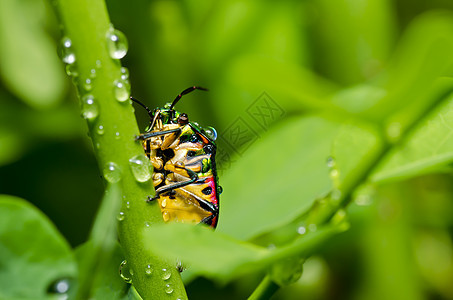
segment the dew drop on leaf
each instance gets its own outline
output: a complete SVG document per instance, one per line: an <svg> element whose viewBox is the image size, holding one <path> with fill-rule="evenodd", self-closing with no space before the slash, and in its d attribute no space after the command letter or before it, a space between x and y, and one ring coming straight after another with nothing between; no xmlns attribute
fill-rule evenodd
<svg viewBox="0 0 453 300"><path fill-rule="evenodd" d="M67 299L67 295L67 294L70 289L71 285L70 281L72 281L68 278L59 278L51 283L48 288L47 292L50 294L58 294L66 296L66 297L58 298L59 299Z"/></svg>
<svg viewBox="0 0 453 300"><path fill-rule="evenodd" d="M165 268L163 269L162 270L162 278L163 280L167 280L170 279L171 276L171 272Z"/></svg>
<svg viewBox="0 0 453 300"><path fill-rule="evenodd" d="M171 294L173 291L173 289L171 285L170 284L166 284L165 288L165 292L168 294Z"/></svg>
<svg viewBox="0 0 453 300"><path fill-rule="evenodd" d="M149 276L151 275L153 270L151 265L149 263L145 268L145 274Z"/></svg>
<svg viewBox="0 0 453 300"><path fill-rule="evenodd" d="M126 270L127 260L123 260L121 264L120 263L119 271L120 277L127 283L132 283L132 279L131 278L126 276L125 274Z"/></svg>

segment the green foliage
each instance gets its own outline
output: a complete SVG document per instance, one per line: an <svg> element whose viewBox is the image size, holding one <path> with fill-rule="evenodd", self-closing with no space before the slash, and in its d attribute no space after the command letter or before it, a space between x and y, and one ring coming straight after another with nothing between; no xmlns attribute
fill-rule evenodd
<svg viewBox="0 0 453 300"><path fill-rule="evenodd" d="M1 285L0 298L5 299L15 299L20 298L25 299L50 297L49 292L53 283L61 279L74 277L77 272L74 257L69 246L63 237L45 215L23 199L11 196L3 195L0 198L0 244L1 266L0 273Z"/></svg>
<svg viewBox="0 0 453 300"><path fill-rule="evenodd" d="M28 199L50 218L20 198L4 195L0 199L0 298L41 298L62 296L49 294L57 281L69 279L71 297L105 299L158 299L171 296L186 298L174 264L180 260L189 269L182 274L189 298L244 299L286 299L453 299L453 245L452 234L453 90L453 5L448 1L315 0L311 1L210 1L162 0L126 3L116 0L107 2L111 22L129 38L129 52L122 62L129 69L132 94L152 108L172 100L183 89L194 84L207 87L210 93L192 93L178 103L178 110L188 113L190 120L215 127L219 133L217 163L222 189L218 231L198 226L162 223L158 207L144 202L152 188L150 184L136 183L128 160L142 151L132 137L138 132L129 102L116 102L112 82L121 76L120 62L109 58L104 36L110 22L101 1L61 2L59 12L64 34L72 39L78 59L79 76L73 78L75 89L64 75L65 66L57 60L60 30L49 3L5 0L0 2L0 192ZM75 95L85 96L84 82L98 59L104 66L96 78L91 92L99 102L99 115L83 126ZM114 161L121 171L121 180L102 195L105 165ZM117 269L126 256L136 290L122 280ZM140 129L147 125L149 116L137 106L136 112ZM79 15L85 7L91 13L84 18ZM116 222L120 209L125 220ZM88 129L94 147L84 132ZM118 223L120 246L116 243ZM105 134L96 131L102 124Z"/></svg>

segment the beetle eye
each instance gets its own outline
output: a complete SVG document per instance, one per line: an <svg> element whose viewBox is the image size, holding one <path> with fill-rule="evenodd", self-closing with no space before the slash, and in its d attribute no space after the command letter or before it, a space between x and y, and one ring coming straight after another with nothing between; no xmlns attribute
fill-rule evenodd
<svg viewBox="0 0 453 300"><path fill-rule="evenodd" d="M178 124L183 125L189 124L187 123L189 122L188 115L186 113L182 113L181 116L180 114L177 120Z"/></svg>

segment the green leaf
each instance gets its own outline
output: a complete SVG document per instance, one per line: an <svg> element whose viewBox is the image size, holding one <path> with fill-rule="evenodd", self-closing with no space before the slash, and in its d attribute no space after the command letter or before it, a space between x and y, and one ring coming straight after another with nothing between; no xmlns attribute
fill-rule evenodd
<svg viewBox="0 0 453 300"><path fill-rule="evenodd" d="M119 267L124 258L121 248L118 243L114 243L114 248L109 255L108 260L104 260L104 263L98 266L95 273L89 273L85 274L90 282L91 286L91 297L94 299L128 299L127 291L129 286L119 275ZM93 247L92 242L88 241L75 250L75 254L79 264L84 264L85 256L91 256ZM102 259L103 255L101 255L96 258Z"/></svg>
<svg viewBox="0 0 453 300"><path fill-rule="evenodd" d="M72 252L67 242L45 215L26 201L12 196L0 195L0 299L36 299L48 296L47 292L52 283L61 278L75 278L77 273L76 266Z"/></svg>
<svg viewBox="0 0 453 300"><path fill-rule="evenodd" d="M367 221L362 226L363 233L359 239L363 253L363 274L362 279L364 283L359 299L393 299L410 300L425 299L423 288L419 281L420 279L416 269L416 259L414 252L413 201L412 193L413 187L408 183L382 186L377 192L375 202L361 213L365 215Z"/></svg>
<svg viewBox="0 0 453 300"><path fill-rule="evenodd" d="M394 41L396 24L392 10L392 3L388 0L359 0L355 1L341 0L334 2L327 0L310 1L308 7L316 11L316 20L313 27L313 33L314 60L323 74L339 82L346 84L356 83L373 76L381 69L391 51Z"/></svg>
<svg viewBox="0 0 453 300"><path fill-rule="evenodd" d="M77 295L77 299L85 299L90 297L93 293L93 288L95 285L95 281L99 281L100 277L104 278L103 270L107 268L108 263L114 259L113 255L120 256L117 252L117 218L121 204L121 188L116 182L108 185L99 210L96 217L95 222L91 231L89 242L84 246L84 255L79 257L80 262L79 267L79 285ZM119 266L120 261L116 263Z"/></svg>
<svg viewBox="0 0 453 300"><path fill-rule="evenodd" d="M406 31L403 36L394 55L390 61L387 69L376 82L388 92L385 97L365 111L367 119L386 123L399 122L402 130L421 113L430 107L436 98L432 96L438 82L439 77L452 74L453 60L450 54L453 50L453 18L451 13L434 12L425 14L416 19Z"/></svg>
<svg viewBox="0 0 453 300"><path fill-rule="evenodd" d="M219 180L224 189L221 199L221 205L220 220L218 230L240 239L248 239L279 226L284 225L308 210L316 198L325 194L331 189L332 185L328 175L326 160L330 154L331 144L338 130L338 124L315 116L306 118L290 119L276 126L254 145L246 151L244 155L233 164L231 169Z"/></svg>
<svg viewBox="0 0 453 300"><path fill-rule="evenodd" d="M246 242L241 241L213 230L205 226L195 226L187 224L169 223L145 228L143 232L148 249L176 262L180 260L196 274L213 278L224 283L245 274L264 270L274 263L296 256L306 257L322 242L336 232L343 229L337 226L328 226L298 237L291 243L283 247L271 250ZM158 269L155 276L161 276Z"/></svg>
<svg viewBox="0 0 453 300"><path fill-rule="evenodd" d="M46 108L54 105L61 100L64 89L64 74L61 70L61 63L57 57L55 44L46 32L41 19L49 18L46 14L44 1L25 1L3 0L0 4L0 46L0 75L10 91L30 106L38 108Z"/></svg>
<svg viewBox="0 0 453 300"><path fill-rule="evenodd" d="M381 138L375 128L353 121L341 125L338 133L332 145L332 161L330 162L331 168L331 176L337 188L342 191L347 190L353 182L355 175L361 173L360 169L364 168L382 149L383 145Z"/></svg>
<svg viewBox="0 0 453 300"><path fill-rule="evenodd" d="M394 149L386 158L381 165L372 176L372 180L378 182L392 180L396 180L426 173L438 171L453 161L453 95L449 95L444 103L421 123L402 145Z"/></svg>

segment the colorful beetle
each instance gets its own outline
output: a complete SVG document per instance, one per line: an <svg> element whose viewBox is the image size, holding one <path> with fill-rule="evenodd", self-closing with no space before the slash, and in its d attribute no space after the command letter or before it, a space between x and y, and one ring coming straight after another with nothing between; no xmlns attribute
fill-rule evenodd
<svg viewBox="0 0 453 300"><path fill-rule="evenodd" d="M149 197L148 201L157 200L160 206L164 221L203 223L207 224L214 228L217 226L219 210L219 195L221 191L218 181L215 158L216 154L216 146L215 141L217 137L215 129L211 127L201 128L196 122L189 122L187 114L176 111L174 107L182 96L197 89L206 91L206 89L194 86L186 89L177 96L172 103L168 103L162 108L157 108L152 111L141 102L131 97L131 99L146 109L151 119L145 133L139 135L136 139L142 141L146 153L154 167L153 182L156 189L156 194L153 198Z"/></svg>

